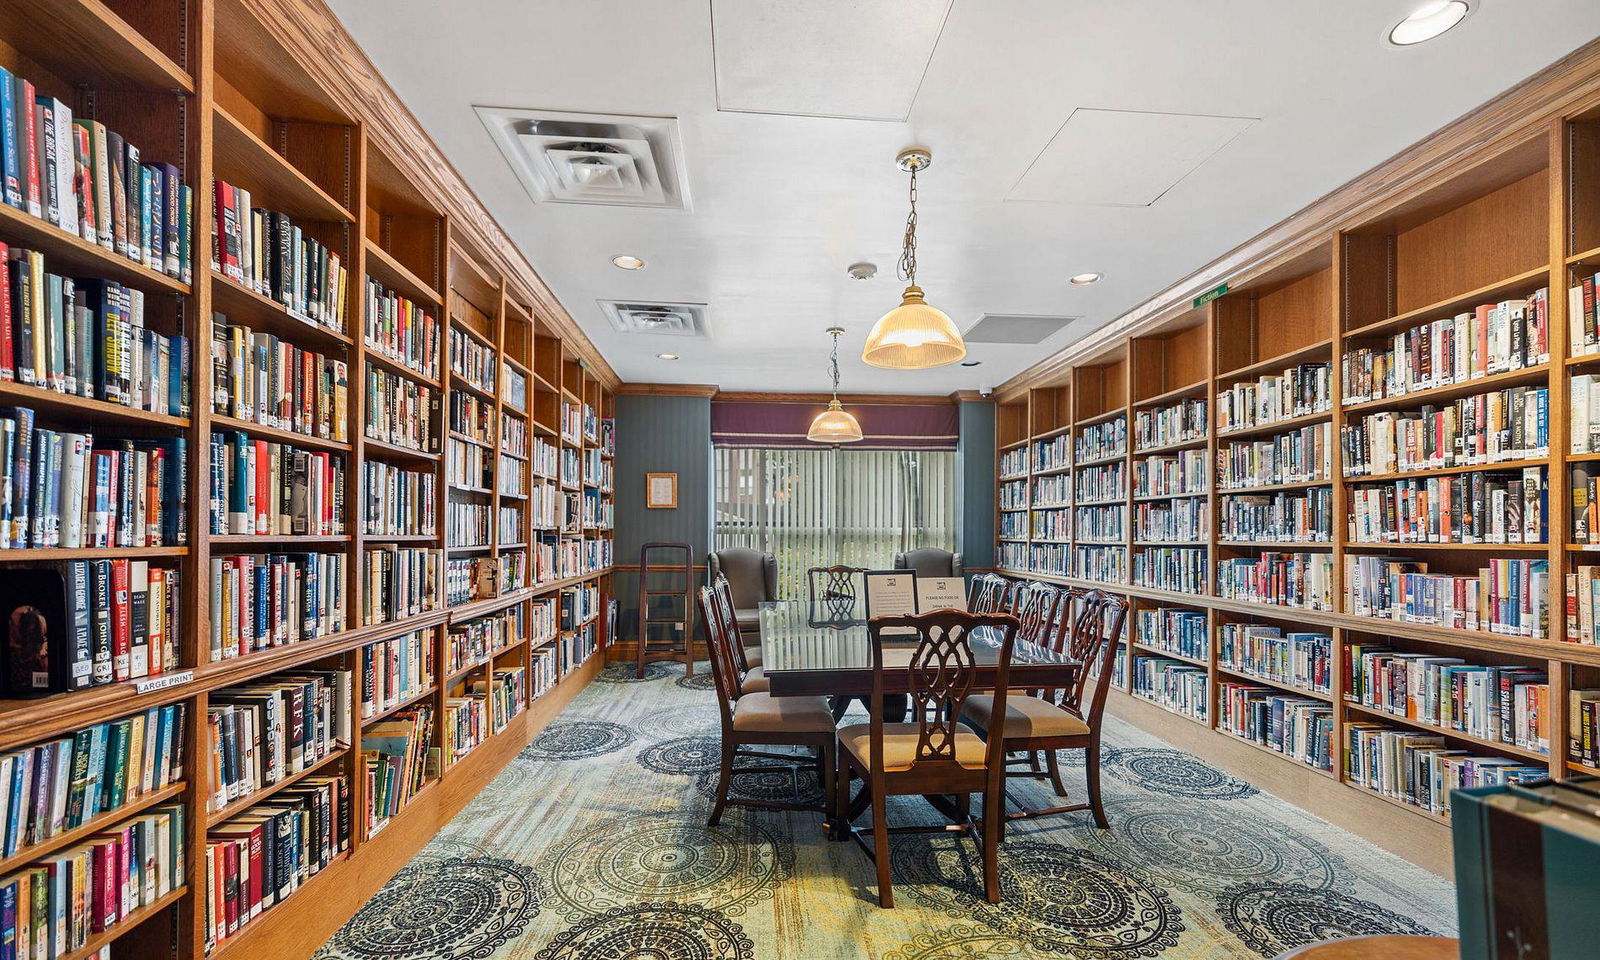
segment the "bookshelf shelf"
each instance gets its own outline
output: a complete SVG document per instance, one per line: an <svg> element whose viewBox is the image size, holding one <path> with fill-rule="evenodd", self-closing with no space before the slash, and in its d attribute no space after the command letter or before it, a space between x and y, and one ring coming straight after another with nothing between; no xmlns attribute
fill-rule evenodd
<svg viewBox="0 0 1600 960"><path fill-rule="evenodd" d="M360 718L360 726L367 727L382 721L412 706L432 698L438 690L438 686L430 683L427 687L383 710L375 713L370 717Z"/></svg>
<svg viewBox="0 0 1600 960"><path fill-rule="evenodd" d="M324 546L341 546L349 543L353 537L349 535L246 534L242 535L231 534L229 535L208 535L207 539L213 547L246 547L258 544L278 544L309 547Z"/></svg>
<svg viewBox="0 0 1600 960"><path fill-rule="evenodd" d="M185 886L179 886L145 906L129 912L116 924L98 933L91 933L83 947L59 955L57 960L93 960L98 952L137 927L145 921L158 915L187 896L189 889Z"/></svg>
<svg viewBox="0 0 1600 960"><path fill-rule="evenodd" d="M1427 321L1444 317L1485 302L1498 301L1510 296L1518 296L1548 282L1550 271L1548 263L1536 267L1453 296L1346 331L1346 340L1392 333Z"/></svg>
<svg viewBox="0 0 1600 960"><path fill-rule="evenodd" d="M31 3L6 4L0 11L0 32L32 59L53 71L95 87L143 89L152 92L194 93L194 82L189 73L99 0L67 0L48 6Z"/></svg>
<svg viewBox="0 0 1600 960"><path fill-rule="evenodd" d="M1216 732L1233 741L1262 752L1305 769L1318 776L1333 780L1338 780L1336 772L1320 768L1278 751L1233 732L1219 725L1215 728Z"/></svg>
<svg viewBox="0 0 1600 960"><path fill-rule="evenodd" d="M406 447L369 437L363 437L360 442L367 452L372 452L387 457L422 463L435 463L441 459L441 455L437 453L418 450Z"/></svg>
<svg viewBox="0 0 1600 960"><path fill-rule="evenodd" d="M1256 494L1298 490L1316 487L1332 486L1335 482L1331 480L1306 480L1250 486L1224 487L1217 487L1215 491L1219 496Z"/></svg>
<svg viewBox="0 0 1600 960"><path fill-rule="evenodd" d="M1328 692L1321 692L1289 683L1263 677L1219 661L1217 668L1218 675L1225 675L1242 682L1267 686L1296 695L1332 703L1334 697Z"/></svg>
<svg viewBox="0 0 1600 960"><path fill-rule="evenodd" d="M1547 379L1550 369L1550 364L1539 364L1463 382L1400 394L1391 397L1344 405L1344 413L1360 413L1376 409L1404 409L1417 404L1446 402L1488 391L1537 382Z"/></svg>
<svg viewBox="0 0 1600 960"><path fill-rule="evenodd" d="M1136 448L1133 452L1134 458L1140 458L1195 449L1205 448L1209 442L1208 437L1201 437L1157 446Z"/></svg>
<svg viewBox="0 0 1600 960"><path fill-rule="evenodd" d="M1333 344L1332 339L1321 339L1302 346L1292 348L1268 358L1218 373L1215 378L1218 382L1233 382L1254 378L1262 374L1275 373L1301 362L1325 357Z"/></svg>
<svg viewBox="0 0 1600 960"><path fill-rule="evenodd" d="M1195 658L1157 646L1136 641L1129 644L1133 649L1175 660L1195 666L1206 667L1208 663L1202 659Z"/></svg>
<svg viewBox="0 0 1600 960"><path fill-rule="evenodd" d="M348 453L352 446L348 442L328 439L310 435L216 414L210 416L212 427L242 432L252 436L310 450Z"/></svg>
<svg viewBox="0 0 1600 960"><path fill-rule="evenodd" d="M211 283L211 296L215 309L227 316L230 323L246 325L255 330L279 336L307 349L329 352L352 346L351 338L339 331L291 311L281 303L231 280L214 271L207 270Z"/></svg>
<svg viewBox="0 0 1600 960"><path fill-rule="evenodd" d="M9 381L0 381L0 404L30 407L44 415L71 419L83 423L113 425L120 429L131 427L160 427L180 430L189 428L191 422L189 418L143 411L119 404L62 393L45 388Z"/></svg>
<svg viewBox="0 0 1600 960"><path fill-rule="evenodd" d="M42 251L51 270L61 270L76 275L104 278L154 293L186 295L190 293L190 285L86 241L26 212L0 203L0 235L10 244Z"/></svg>
<svg viewBox="0 0 1600 960"><path fill-rule="evenodd" d="M0 561L33 561L37 560L52 561L109 559L150 559L187 556L192 548L185 546L154 546L150 547L92 547L82 548L50 547L11 549L0 550Z"/></svg>
<svg viewBox="0 0 1600 960"><path fill-rule="evenodd" d="M1344 482L1348 485L1352 484L1385 483L1397 480L1444 476L1470 472L1519 470L1528 467L1546 466L1550 461L1546 458L1505 460L1485 463L1470 464L1377 474L1361 474L1346 476Z"/></svg>
<svg viewBox="0 0 1600 960"><path fill-rule="evenodd" d="M389 288L415 301L436 307L442 307L444 302L439 292L431 285L419 277L387 251L370 239L364 242L367 274Z"/></svg>
<svg viewBox="0 0 1600 960"><path fill-rule="evenodd" d="M1332 410L1325 410L1275 421L1217 431L1217 437L1219 441L1258 436L1264 434L1286 433L1310 425L1331 420Z"/></svg>
<svg viewBox="0 0 1600 960"><path fill-rule="evenodd" d="M1397 723L1483 748L1543 764L1549 763L1550 758L1547 754L1508 743L1482 738L1451 728L1439 726L1419 719L1396 714L1385 710L1365 705L1347 698L1341 702L1343 707L1350 712L1381 721Z"/></svg>
<svg viewBox="0 0 1600 960"><path fill-rule="evenodd" d="M364 344L364 358L369 364L414 381L435 391L441 390L441 385L438 379L421 372L386 354L369 341Z"/></svg>
<svg viewBox="0 0 1600 960"><path fill-rule="evenodd" d="M215 117L213 125L215 175L220 179L246 187L250 192L255 205L286 214L294 221L331 221L353 224L356 219L353 214L218 103L214 107Z"/></svg>
<svg viewBox="0 0 1600 960"><path fill-rule="evenodd" d="M16 854L0 859L0 875L8 875L59 850L73 846L116 824L134 817L151 808L180 797L189 786L185 781L179 781L141 796L112 811L103 813L70 830L65 830L39 843L19 848Z"/></svg>
<svg viewBox="0 0 1600 960"><path fill-rule="evenodd" d="M348 745L338 748L319 758L311 765L276 782L230 802L222 808L206 813L207 826L217 826L255 805L262 802L281 791L325 770L349 755Z"/></svg>

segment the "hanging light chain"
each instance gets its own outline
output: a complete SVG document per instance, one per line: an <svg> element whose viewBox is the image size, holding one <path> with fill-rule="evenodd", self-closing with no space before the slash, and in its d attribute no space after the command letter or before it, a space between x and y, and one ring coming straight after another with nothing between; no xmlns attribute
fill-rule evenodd
<svg viewBox="0 0 1600 960"><path fill-rule="evenodd" d="M840 378L838 359L838 343L840 334L837 332L832 332L833 342L831 352L831 370L834 398L837 399L837 395Z"/></svg>
<svg viewBox="0 0 1600 960"><path fill-rule="evenodd" d="M920 164L912 163L910 167L909 199L910 209L906 223L902 253L897 266L897 274L899 279L915 286L916 278L916 242L917 214L916 205L918 197L917 184L917 172Z"/></svg>

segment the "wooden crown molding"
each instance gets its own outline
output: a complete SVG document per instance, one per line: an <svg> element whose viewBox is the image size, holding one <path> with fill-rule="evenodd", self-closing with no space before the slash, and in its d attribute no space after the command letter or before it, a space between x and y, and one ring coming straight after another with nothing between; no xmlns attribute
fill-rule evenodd
<svg viewBox="0 0 1600 960"><path fill-rule="evenodd" d="M715 385L703 384L635 383L622 383L616 389L617 395L664 396L710 398L718 394L718 389Z"/></svg>
<svg viewBox="0 0 1600 960"><path fill-rule="evenodd" d="M620 378L442 152L409 108L404 104L324 0L239 0L240 4L338 104L342 111L361 124L367 138L411 175L418 190L449 217L453 235L465 234L465 248L482 251L487 265L500 273L530 306L582 355L601 382L614 389Z"/></svg>
<svg viewBox="0 0 1600 960"><path fill-rule="evenodd" d="M856 405L878 405L882 404L913 405L950 405L956 402L953 395L936 396L903 394L873 394L841 393L837 396L842 403ZM717 401L754 402L827 403L834 395L823 392L787 393L755 391L719 391L714 395Z"/></svg>
<svg viewBox="0 0 1600 960"><path fill-rule="evenodd" d="M1600 102L1600 39L1596 39L1481 105L1181 279L1075 343L1003 382L995 392L1003 398L1058 378L1074 366L1101 353L1122 339L1145 331L1189 309L1195 297L1225 282L1235 285L1332 242L1339 231L1376 218L1511 147L1547 133L1550 123Z"/></svg>
<svg viewBox="0 0 1600 960"><path fill-rule="evenodd" d="M995 399L992 392L986 394L977 390L957 390L948 395L948 399L952 402L961 403L982 402L993 403Z"/></svg>

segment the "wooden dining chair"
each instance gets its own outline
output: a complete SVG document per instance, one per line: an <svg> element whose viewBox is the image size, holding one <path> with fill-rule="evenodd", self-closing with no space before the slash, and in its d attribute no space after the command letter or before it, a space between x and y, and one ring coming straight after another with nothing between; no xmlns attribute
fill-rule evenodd
<svg viewBox="0 0 1600 960"><path fill-rule="evenodd" d="M724 617L724 623L735 623L735 628L729 635L732 641L731 664L741 693L768 692L769 685L764 675L764 670L758 659L751 656L751 650L744 645L745 635L737 629L738 619L728 579L720 574L712 582L713 597ZM759 654L759 646L754 651Z"/></svg>
<svg viewBox="0 0 1600 960"><path fill-rule="evenodd" d="M699 602L709 637L710 661L721 720L721 757L716 799L707 825L717 825L728 805L790 810L809 810L822 812L825 823L832 822L835 793L833 786L836 765L834 721L824 697L774 697L765 692L743 693L738 685L733 653L739 646L738 623L731 606L726 608L718 601L714 587L702 587L699 592ZM729 797L733 777L740 774L787 772L794 778L796 798L793 802ZM800 802L799 772L815 769L821 782L823 795L820 805ZM815 759L809 762L797 756L754 749L763 746L790 746L813 750ZM768 759L778 763L755 766L736 766L738 760L747 758Z"/></svg>
<svg viewBox="0 0 1600 960"><path fill-rule="evenodd" d="M995 573L985 573L974 578L969 593L968 608L971 613L984 613L1010 612L1011 580Z"/></svg>
<svg viewBox="0 0 1600 960"><path fill-rule="evenodd" d="M860 594L861 577L866 573L866 568L843 565L835 565L823 567L812 567L807 570L808 599L812 605L848 604L853 607Z"/></svg>
<svg viewBox="0 0 1600 960"><path fill-rule="evenodd" d="M1003 702L997 697L978 696L968 699L962 718L981 731L1002 730L1007 753L1045 751L1052 784L1059 796L1067 795L1059 774L1056 750L1085 749L1088 802L1031 810L1024 808L1006 815L1010 821L1090 809L1098 828L1109 827L1102 803L1100 784L1100 760L1104 708L1127 610L1127 600L1100 590L1068 590L1067 606L1077 605L1071 631L1061 631L1064 641L1054 646L1052 651L1082 664L1072 685L1066 689L1040 691L1038 696L1016 695Z"/></svg>
<svg viewBox="0 0 1600 960"><path fill-rule="evenodd" d="M986 900L999 903L997 848L1002 827L1004 771L1002 748L1004 712L988 740L955 719L973 692L979 669L970 640L973 631L986 628L997 633L996 699L1003 710L1017 620L1008 614L974 614L953 610L942 610L920 615L873 618L868 624L873 670L873 696L869 723L840 727L836 809L845 827L876 865L880 905L893 907L889 844L890 833L947 832L951 826L888 826L885 799L898 795L956 796L955 807L949 811L958 831L976 837L981 849ZM881 706L885 690L884 631L902 631L890 639L903 640L905 627L915 631L915 645L909 651L909 680L913 721L886 724ZM975 792L983 796L983 825L980 829L971 816L970 798ZM870 807L872 843L852 821ZM863 789L852 804L849 790L852 777L863 779Z"/></svg>

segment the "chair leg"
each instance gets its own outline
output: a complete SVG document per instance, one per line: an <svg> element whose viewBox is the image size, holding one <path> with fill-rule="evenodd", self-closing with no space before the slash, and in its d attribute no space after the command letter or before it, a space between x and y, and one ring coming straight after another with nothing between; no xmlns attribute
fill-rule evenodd
<svg viewBox="0 0 1600 960"><path fill-rule="evenodd" d="M1002 777L1000 786L985 793L983 807L983 826L981 835L982 861L986 901L993 904L1000 903L997 854L1005 823L1004 810L1004 781Z"/></svg>
<svg viewBox="0 0 1600 960"><path fill-rule="evenodd" d="M836 764L835 745L831 741L820 747L820 779L822 790L825 822L831 827L838 809L836 802L835 789Z"/></svg>
<svg viewBox="0 0 1600 960"><path fill-rule="evenodd" d="M850 787L852 776L850 767L841 750L837 758L837 770L834 776L835 795L833 801L834 806L833 819L835 826L832 839L844 840L849 838L852 827L850 815Z"/></svg>
<svg viewBox="0 0 1600 960"><path fill-rule="evenodd" d="M1047 750L1045 754L1047 768L1050 780L1056 795L1064 797L1069 793L1062 780L1059 765L1057 750Z"/></svg>
<svg viewBox="0 0 1600 960"><path fill-rule="evenodd" d="M1028 751L1028 760L1030 771L1033 775L1038 775L1041 771L1038 751Z"/></svg>
<svg viewBox="0 0 1600 960"><path fill-rule="evenodd" d="M1108 829L1109 823L1102 805L1100 778L1100 745L1099 738L1095 737L1088 746L1085 760L1087 789L1090 805L1096 825L1101 829Z"/></svg>
<svg viewBox="0 0 1600 960"><path fill-rule="evenodd" d="M730 789L736 746L726 735L722 742L722 755L715 803L708 820L708 826L717 826L727 804L728 791Z"/></svg>
<svg viewBox="0 0 1600 960"><path fill-rule="evenodd" d="M886 800L881 791L874 791L872 797L872 812L874 841L873 846L881 908L893 908L893 902L889 840L889 834L886 813Z"/></svg>

